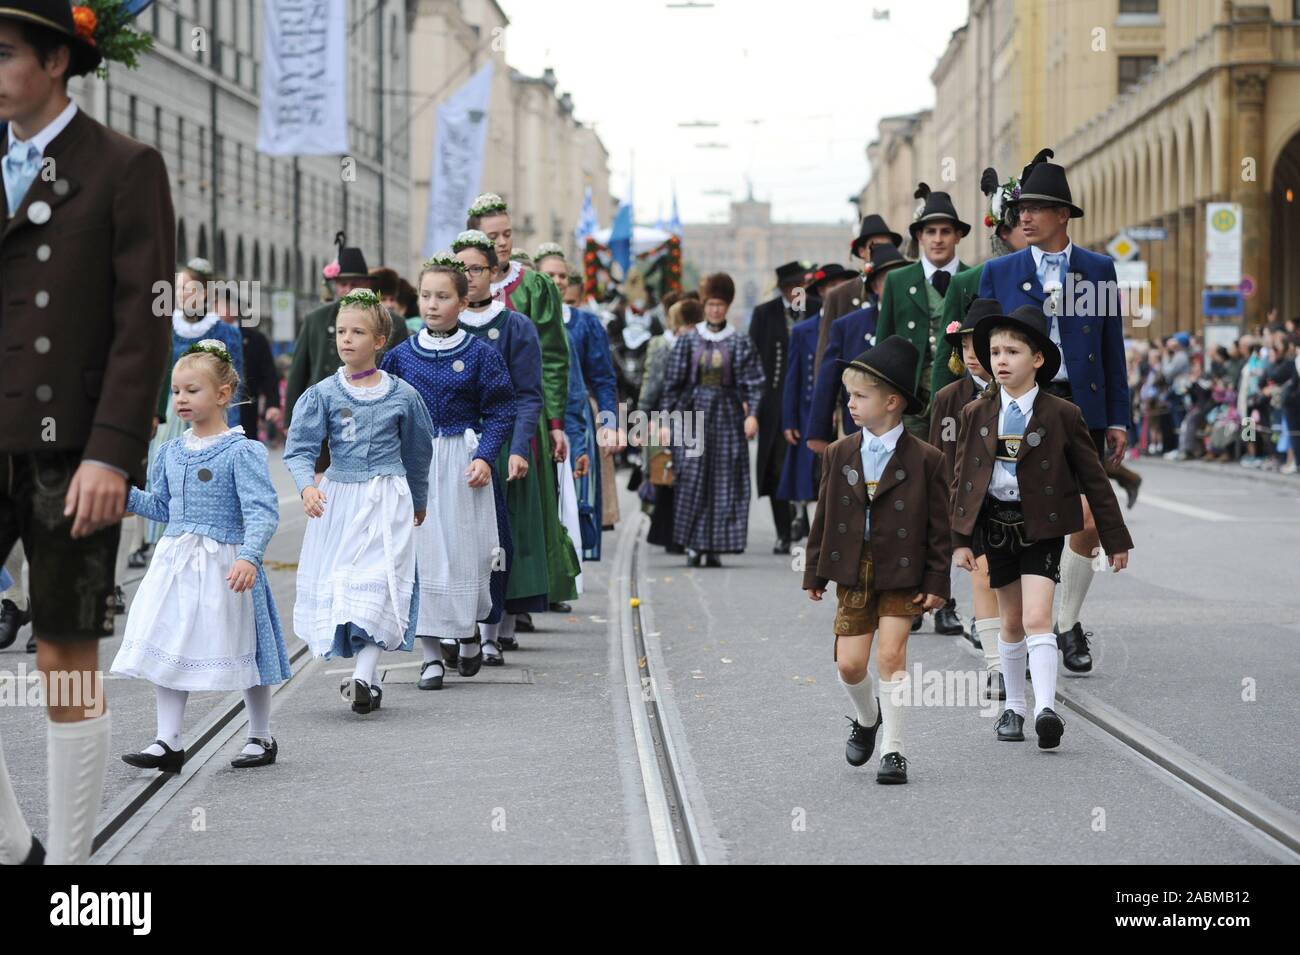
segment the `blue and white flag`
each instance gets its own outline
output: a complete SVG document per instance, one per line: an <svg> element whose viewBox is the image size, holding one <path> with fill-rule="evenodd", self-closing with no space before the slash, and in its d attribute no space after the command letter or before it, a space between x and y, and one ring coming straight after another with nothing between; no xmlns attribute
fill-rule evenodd
<svg viewBox="0 0 1300 955"><path fill-rule="evenodd" d="M347 94L347 4L323 4L301 0L265 0L263 7L263 64L259 118L258 151L270 155L341 155L349 153Z"/></svg>
<svg viewBox="0 0 1300 955"><path fill-rule="evenodd" d="M599 229L599 224L592 200L592 192L591 187L587 186L584 191L584 198L578 224L575 230L575 238L579 247L584 246L588 238Z"/></svg>
<svg viewBox="0 0 1300 955"><path fill-rule="evenodd" d="M448 248L465 226L467 211L479 193L484 159L493 66L490 58L470 79L438 108L433 147L426 229L422 252L426 258L440 250Z"/></svg>

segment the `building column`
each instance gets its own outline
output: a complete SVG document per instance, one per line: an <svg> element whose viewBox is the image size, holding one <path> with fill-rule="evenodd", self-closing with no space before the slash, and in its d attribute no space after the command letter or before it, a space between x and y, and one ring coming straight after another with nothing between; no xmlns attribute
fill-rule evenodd
<svg viewBox="0 0 1300 955"><path fill-rule="evenodd" d="M1179 237L1179 218L1176 213L1168 213L1158 218L1160 223L1166 230L1167 238L1159 244L1160 250L1159 258L1158 305L1159 319L1152 325L1150 338L1160 339L1172 333L1175 328L1177 316L1177 290L1176 286L1177 266L1177 253Z"/></svg>
<svg viewBox="0 0 1300 955"><path fill-rule="evenodd" d="M1265 321L1269 305L1270 274L1269 265L1269 207L1263 184L1265 175L1264 104L1267 76L1261 72L1234 73L1232 86L1233 106L1232 134L1234 145L1231 156L1255 159L1255 177L1251 180L1244 180L1241 168L1229 169L1230 200L1241 204L1243 221L1242 271L1254 279L1256 287L1255 295L1246 301L1245 319L1247 327Z"/></svg>
<svg viewBox="0 0 1300 955"><path fill-rule="evenodd" d="M1196 228L1194 206L1180 208L1177 215L1180 221L1178 249L1177 290L1178 313L1177 318L1177 331L1190 331L1195 327L1197 306L1194 285L1196 270L1194 232Z"/></svg>

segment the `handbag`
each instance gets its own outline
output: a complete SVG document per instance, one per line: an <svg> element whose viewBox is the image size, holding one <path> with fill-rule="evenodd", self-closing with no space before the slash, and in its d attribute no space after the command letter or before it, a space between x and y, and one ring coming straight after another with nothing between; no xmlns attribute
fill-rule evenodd
<svg viewBox="0 0 1300 955"><path fill-rule="evenodd" d="M663 450L656 453L650 460L650 481L651 485L672 487L675 479L675 473L672 466L672 455L670 451Z"/></svg>

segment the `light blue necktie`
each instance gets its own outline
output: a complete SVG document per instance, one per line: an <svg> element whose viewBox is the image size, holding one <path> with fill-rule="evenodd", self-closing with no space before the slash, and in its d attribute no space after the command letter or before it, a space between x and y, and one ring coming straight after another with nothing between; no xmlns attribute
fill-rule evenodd
<svg viewBox="0 0 1300 955"><path fill-rule="evenodd" d="M867 446L867 453L864 457L864 480L869 501L872 496L870 485L878 482L891 453L880 439L873 436ZM869 512L864 527L864 537L869 539Z"/></svg>
<svg viewBox="0 0 1300 955"><path fill-rule="evenodd" d="M1001 437L1019 437L1023 436L1026 420L1024 415L1016 401L1010 401L1007 407L1001 432ZM1013 477L1016 475L1016 461L999 460L998 464L1009 474Z"/></svg>
<svg viewBox="0 0 1300 955"><path fill-rule="evenodd" d="M1046 253L1042 256L1037 273L1041 287L1045 287L1048 281L1054 279L1063 284L1063 276L1066 258L1064 253Z"/></svg>
<svg viewBox="0 0 1300 955"><path fill-rule="evenodd" d="M8 214L12 217L20 206L31 184L35 179L40 167L41 155L35 145L14 140L10 144L7 154L1 163L8 205Z"/></svg>

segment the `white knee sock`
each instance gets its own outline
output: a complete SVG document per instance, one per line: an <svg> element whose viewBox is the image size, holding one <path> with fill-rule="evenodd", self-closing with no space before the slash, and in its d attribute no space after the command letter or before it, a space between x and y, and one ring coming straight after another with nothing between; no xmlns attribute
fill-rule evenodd
<svg viewBox="0 0 1300 955"><path fill-rule="evenodd" d="M481 651L481 643L473 640L467 642L459 641L459 655L467 659L471 659L479 655Z"/></svg>
<svg viewBox="0 0 1300 955"><path fill-rule="evenodd" d="M1064 632L1072 628L1078 620L1081 609L1095 574L1091 558L1077 555L1067 543L1063 549L1060 562L1061 596L1056 623L1058 631Z"/></svg>
<svg viewBox="0 0 1300 955"><path fill-rule="evenodd" d="M999 636L998 645L1006 694L1005 707L1023 717L1027 714L1025 668L1027 649L1024 641L1013 643L1003 642Z"/></svg>
<svg viewBox="0 0 1300 955"><path fill-rule="evenodd" d="M479 623L480 640L485 642L490 641L497 642L501 627L501 623L493 624Z"/></svg>
<svg viewBox="0 0 1300 955"><path fill-rule="evenodd" d="M442 658L441 644L437 638L431 637L421 637L420 639L423 659L422 663L441 662Z"/></svg>
<svg viewBox="0 0 1300 955"><path fill-rule="evenodd" d="M873 682L870 673L864 676L862 681L856 684L847 683L840 673L839 680L854 706L858 723L864 727L870 727L875 725L878 714L878 710Z"/></svg>
<svg viewBox="0 0 1300 955"><path fill-rule="evenodd" d="M499 637L509 639L515 637L517 615L513 614L503 614L502 619L500 624Z"/></svg>
<svg viewBox="0 0 1300 955"><path fill-rule="evenodd" d="M1058 651L1055 634L1045 633L1027 636L1025 642L1035 695L1034 713L1036 717L1043 709L1055 706L1055 693L1057 681L1057 657Z"/></svg>
<svg viewBox="0 0 1300 955"><path fill-rule="evenodd" d="M369 642L357 653L356 662L354 670L353 679L360 680L370 685L374 684L379 660L382 652L379 646Z"/></svg>
<svg viewBox="0 0 1300 955"><path fill-rule="evenodd" d="M896 680L890 681L881 680L880 685L879 703L882 723L880 752L882 756L892 752L905 755L903 741L903 714L909 701L910 679L906 674Z"/></svg>
<svg viewBox="0 0 1300 955"><path fill-rule="evenodd" d="M14 865L22 863L27 856L32 846L32 835L16 799L4 759L2 743L0 743L0 864Z"/></svg>
<svg viewBox="0 0 1300 955"><path fill-rule="evenodd" d="M242 750L243 755L259 756L265 752L264 747L251 741L254 738L271 740L270 722L272 687L259 685L244 690L244 700L248 718L248 727L247 736L251 739Z"/></svg>
<svg viewBox="0 0 1300 955"><path fill-rule="evenodd" d="M49 864L84 864L89 860L104 783L106 761L111 737L110 713L106 712L99 717L72 723L48 722L47 735L48 757L49 842L47 860Z"/></svg>
<svg viewBox="0 0 1300 955"><path fill-rule="evenodd" d="M157 739L161 740L173 750L179 750L183 742L183 720L189 692L155 685L157 721ZM145 748L144 752L159 756L163 755L163 750L155 743Z"/></svg>
<svg viewBox="0 0 1300 955"><path fill-rule="evenodd" d="M1000 618L991 618L977 619L974 626L985 660L987 670L994 672L1001 672L1001 658L998 646L1000 629Z"/></svg>

